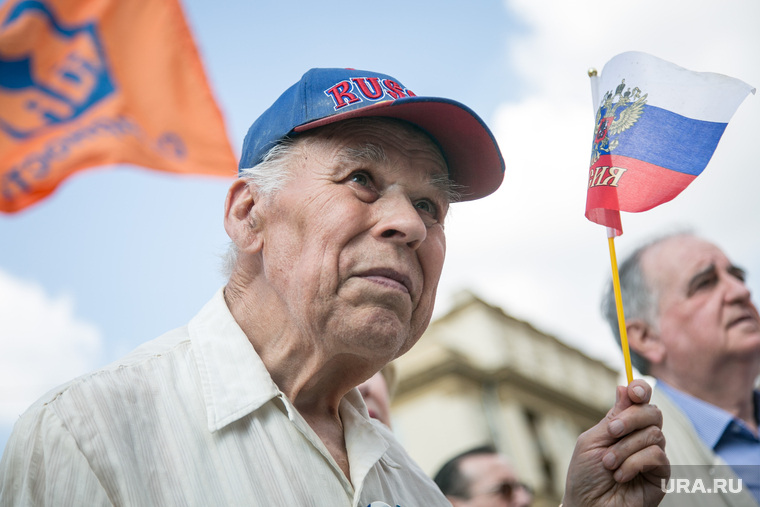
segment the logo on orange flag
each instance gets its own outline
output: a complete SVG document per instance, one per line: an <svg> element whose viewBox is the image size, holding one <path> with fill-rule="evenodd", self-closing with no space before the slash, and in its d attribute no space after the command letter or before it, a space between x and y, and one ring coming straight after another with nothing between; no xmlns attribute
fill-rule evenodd
<svg viewBox="0 0 760 507"><path fill-rule="evenodd" d="M16 212L48 196L69 174L98 165L127 163L174 173L190 173L236 177L237 165L220 112L208 86L201 63L178 0L142 0L138 3L120 0L12 0L0 7L0 211Z"/></svg>

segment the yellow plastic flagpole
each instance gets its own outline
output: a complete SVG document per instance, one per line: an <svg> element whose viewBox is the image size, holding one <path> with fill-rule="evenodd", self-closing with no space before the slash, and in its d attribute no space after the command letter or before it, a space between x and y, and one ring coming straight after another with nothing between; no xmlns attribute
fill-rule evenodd
<svg viewBox="0 0 760 507"><path fill-rule="evenodd" d="M622 299L614 242L615 233L614 229L607 228L608 241L613 284L621 343L621 348L623 353L627 380L629 384L632 382L633 378L629 347L628 343L623 304ZM587 70L590 80L594 113L599 106L598 74L596 69L592 68Z"/></svg>
<svg viewBox="0 0 760 507"><path fill-rule="evenodd" d="M613 285L615 298L618 321L622 352L623 352L627 381L630 385L633 379L632 368L625 321L624 311L621 293L618 268L617 263L614 242L615 232L608 228L608 241L612 274Z"/></svg>

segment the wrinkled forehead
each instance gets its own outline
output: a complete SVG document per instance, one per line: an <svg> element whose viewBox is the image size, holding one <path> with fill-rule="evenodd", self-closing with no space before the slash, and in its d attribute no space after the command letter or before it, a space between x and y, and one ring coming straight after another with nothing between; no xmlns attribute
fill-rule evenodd
<svg viewBox="0 0 760 507"><path fill-rule="evenodd" d="M369 117L342 121L305 132L296 137L296 142L327 142L342 156L367 159L369 161L382 161L388 156L386 149L396 148L402 153L412 156L419 156L430 160L428 171L431 176L448 175L448 165L441 149L434 139L422 129L406 121L391 118Z"/></svg>
<svg viewBox="0 0 760 507"><path fill-rule="evenodd" d="M653 245L645 251L642 257L642 265L649 282L656 287L661 289L674 283L686 282L689 278L712 264L719 266L730 264L729 260L718 246L708 241L693 235L679 235L664 240Z"/></svg>

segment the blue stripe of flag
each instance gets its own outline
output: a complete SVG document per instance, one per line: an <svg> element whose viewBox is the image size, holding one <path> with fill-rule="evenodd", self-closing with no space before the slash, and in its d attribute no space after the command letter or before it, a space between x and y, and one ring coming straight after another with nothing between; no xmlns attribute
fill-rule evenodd
<svg viewBox="0 0 760 507"><path fill-rule="evenodd" d="M613 151L612 155L620 155L633 158L676 171L697 176L701 173L708 163L714 152L727 124L691 119L658 107L645 105L642 114L636 123L617 137L619 144Z"/></svg>

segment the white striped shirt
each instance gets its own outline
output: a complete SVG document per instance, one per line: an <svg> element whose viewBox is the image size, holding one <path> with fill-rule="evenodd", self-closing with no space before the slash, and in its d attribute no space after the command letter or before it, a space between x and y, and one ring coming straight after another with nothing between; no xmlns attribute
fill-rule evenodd
<svg viewBox="0 0 760 507"><path fill-rule="evenodd" d="M360 394L355 388L342 400L339 410L344 428L351 478L349 482L317 435L273 382L267 370L227 308L221 289L189 324L145 344L121 360L52 391L36 403L17 422L0 463L0 505L75 506L119 505L130 506L366 506L376 501L400 507L449 505L433 482L415 465L384 425L370 419Z"/></svg>

